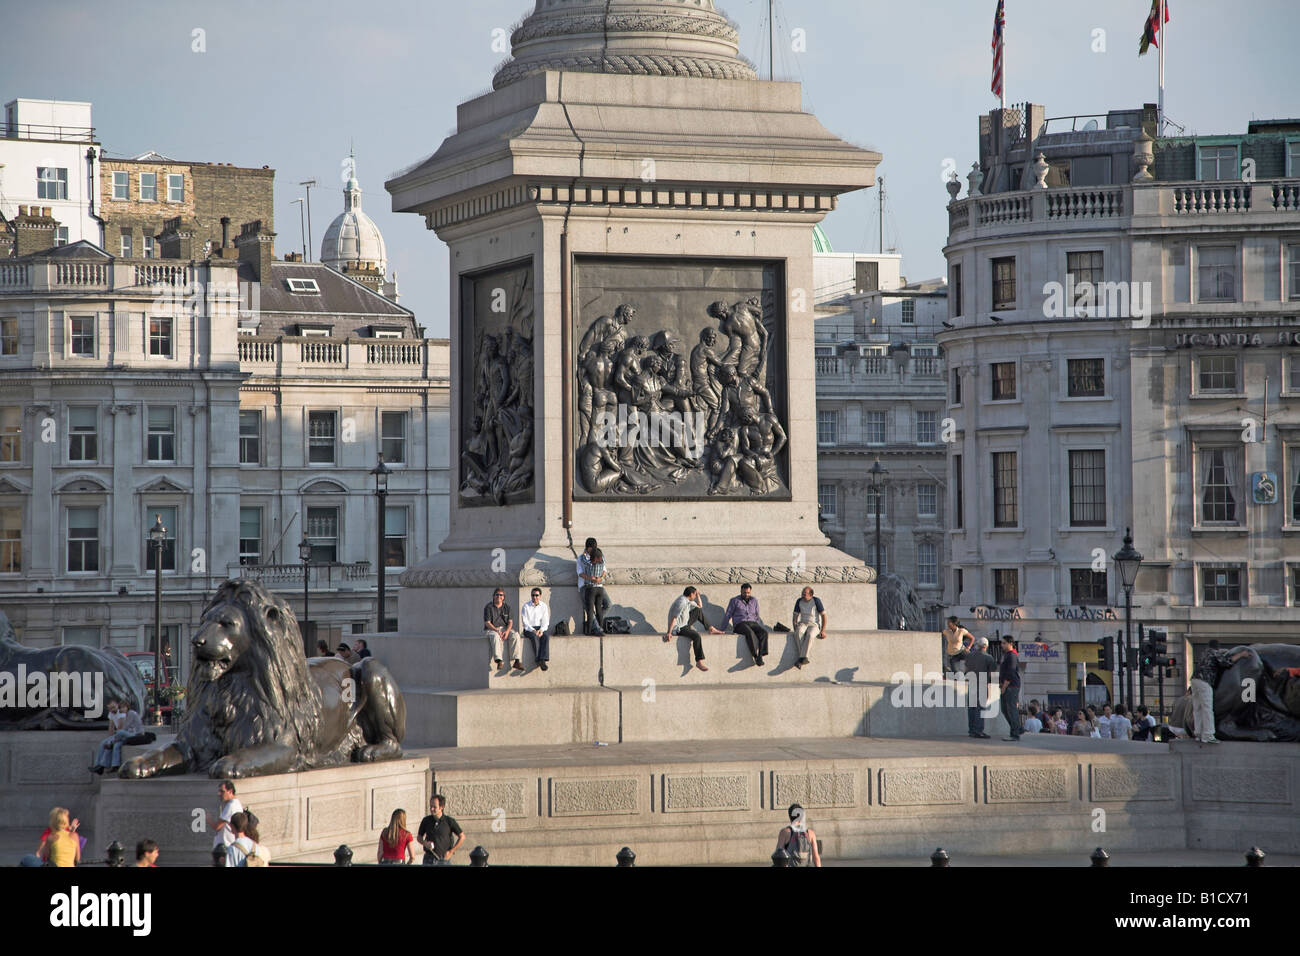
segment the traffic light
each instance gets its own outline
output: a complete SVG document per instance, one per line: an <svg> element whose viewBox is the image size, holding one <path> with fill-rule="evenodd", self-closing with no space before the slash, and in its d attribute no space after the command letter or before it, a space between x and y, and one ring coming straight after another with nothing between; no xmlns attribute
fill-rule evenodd
<svg viewBox="0 0 1300 956"><path fill-rule="evenodd" d="M1099 650L1099 669L1106 671L1114 671L1115 667L1113 638L1108 635L1098 640Z"/></svg>
<svg viewBox="0 0 1300 956"><path fill-rule="evenodd" d="M1154 677L1154 668L1156 663L1155 659L1154 642L1150 641L1146 641L1141 645L1140 652L1140 662L1141 672L1143 676L1149 678Z"/></svg>
<svg viewBox="0 0 1300 956"><path fill-rule="evenodd" d="M1152 650L1155 657L1159 658L1168 656L1167 633L1166 629L1161 629L1149 628L1147 634L1152 646Z"/></svg>

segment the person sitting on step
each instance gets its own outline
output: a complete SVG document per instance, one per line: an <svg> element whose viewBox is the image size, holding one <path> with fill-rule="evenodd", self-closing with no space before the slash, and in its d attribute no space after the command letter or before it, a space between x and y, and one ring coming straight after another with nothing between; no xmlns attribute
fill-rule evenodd
<svg viewBox="0 0 1300 956"><path fill-rule="evenodd" d="M810 586L806 586L794 607L792 629L795 635L797 654L796 667L801 669L803 665L810 663L808 656L809 645L814 632L819 639L825 639L828 618L821 600L814 595L814 589Z"/></svg>
<svg viewBox="0 0 1300 956"><path fill-rule="evenodd" d="M761 621L758 600L752 596L752 588L750 584L744 583L738 596L732 598L727 607L723 622L724 628L730 625L735 633L743 635L756 666L763 666L763 659L768 653L768 631Z"/></svg>
<svg viewBox="0 0 1300 956"><path fill-rule="evenodd" d="M505 602L505 591L498 587L494 592L492 600L484 609L484 631L489 644L492 670L500 670L503 664L503 652L510 656L512 669L524 671L520 656L518 635L515 630L511 607Z"/></svg>
<svg viewBox="0 0 1300 956"><path fill-rule="evenodd" d="M719 635L725 632L708 624L703 612L701 595L695 586L687 586L681 595L672 604L669 611L667 629L663 636L663 642L669 642L673 636L682 636L690 638L697 667L702 671L707 671L701 636L695 625L706 627L709 634Z"/></svg>

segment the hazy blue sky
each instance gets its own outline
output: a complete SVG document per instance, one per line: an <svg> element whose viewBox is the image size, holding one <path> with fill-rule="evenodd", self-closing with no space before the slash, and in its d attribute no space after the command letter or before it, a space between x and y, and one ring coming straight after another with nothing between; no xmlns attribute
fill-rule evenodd
<svg viewBox="0 0 1300 956"><path fill-rule="evenodd" d="M505 57L491 48L494 28L508 29L533 7L531 0L226 0L219 4L186 0L0 0L4 56L0 61L0 96L90 100L100 139L111 154L128 155L154 149L173 158L275 168L277 254L300 248L296 183L312 177L314 244L342 207L340 165L354 139L364 207L382 229L405 303L435 336L448 332L446 250L417 216L392 214L383 179L435 150L454 124L456 104L489 88L493 70ZM803 81L805 107L842 138L881 151L887 185L886 246L897 246L910 280L941 275L947 223L941 169L950 158L964 174L976 156L978 115L997 105L989 90L993 0L784 0L779 4L777 77ZM1294 44L1300 13L1296 0L1169 0L1168 115L1191 133L1243 132L1250 117L1300 117L1300 74ZM1150 0L1008 1L1008 101L1045 103L1049 116L1098 113L1156 100L1156 55L1135 52ZM876 250L875 190L847 197L825 225L837 251ZM720 6L742 26L742 53L767 70L766 0L721 0ZM807 52L791 51L790 30L806 31ZM193 29L206 30L206 53L191 52ZM1106 53L1092 51L1103 29Z"/></svg>

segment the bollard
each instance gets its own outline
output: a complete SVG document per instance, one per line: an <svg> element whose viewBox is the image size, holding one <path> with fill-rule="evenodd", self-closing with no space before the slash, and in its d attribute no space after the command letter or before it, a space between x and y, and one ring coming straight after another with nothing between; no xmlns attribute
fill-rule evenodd
<svg viewBox="0 0 1300 956"><path fill-rule="evenodd" d="M125 866L125 858L124 849L118 841L114 840L108 847L106 852L107 856L105 861L108 866L113 867L121 867Z"/></svg>
<svg viewBox="0 0 1300 956"><path fill-rule="evenodd" d="M790 867L790 857L786 850L779 848L773 852L771 858L773 867Z"/></svg>
<svg viewBox="0 0 1300 956"><path fill-rule="evenodd" d="M941 848L937 848L930 858L932 867L949 867L950 863L950 858L946 851Z"/></svg>
<svg viewBox="0 0 1300 956"><path fill-rule="evenodd" d="M334 852L334 866L352 866L353 852L349 846L345 844L339 846Z"/></svg>
<svg viewBox="0 0 1300 956"><path fill-rule="evenodd" d="M1097 847L1090 857L1092 867L1108 867L1109 855L1103 848Z"/></svg>
<svg viewBox="0 0 1300 956"><path fill-rule="evenodd" d="M227 864L227 856L224 845L220 845L213 848L211 853L213 867L225 867Z"/></svg>
<svg viewBox="0 0 1300 956"><path fill-rule="evenodd" d="M636 854L630 848L625 846L618 853L616 857L618 868L628 868L635 867Z"/></svg>
<svg viewBox="0 0 1300 956"><path fill-rule="evenodd" d="M1247 867L1262 867L1266 854L1264 851L1256 846L1252 846L1245 856Z"/></svg>
<svg viewBox="0 0 1300 956"><path fill-rule="evenodd" d="M488 863L489 853L479 844L470 854L470 863L471 867L487 867Z"/></svg>

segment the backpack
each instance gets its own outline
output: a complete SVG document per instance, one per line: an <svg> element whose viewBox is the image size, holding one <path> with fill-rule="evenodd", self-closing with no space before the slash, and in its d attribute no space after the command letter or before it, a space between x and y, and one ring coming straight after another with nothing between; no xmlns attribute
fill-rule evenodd
<svg viewBox="0 0 1300 956"><path fill-rule="evenodd" d="M806 830L796 830L791 827L791 835L784 848L790 858L790 866L795 867L812 865L810 841Z"/></svg>
<svg viewBox="0 0 1300 956"><path fill-rule="evenodd" d="M261 845L255 841L249 841L253 844L251 850L246 854L244 860L238 865L242 867L267 867L269 864L265 857L260 855Z"/></svg>

